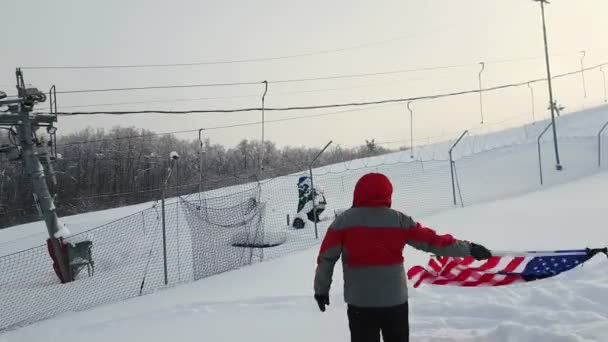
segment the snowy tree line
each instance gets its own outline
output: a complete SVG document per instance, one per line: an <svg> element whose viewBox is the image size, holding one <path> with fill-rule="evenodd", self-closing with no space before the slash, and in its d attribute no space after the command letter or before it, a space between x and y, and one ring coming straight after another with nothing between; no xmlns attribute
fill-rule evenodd
<svg viewBox="0 0 608 342"><path fill-rule="evenodd" d="M154 132L132 128L117 127L110 130L87 129L59 138L57 142L57 152L62 155L53 164L58 185L49 183L52 193L57 194L56 201L59 215L63 216L157 200L162 196L160 191L168 174L169 154L176 150L180 156L167 187L167 196L193 193L199 190L201 148L199 140L184 140L172 135L153 135ZM304 147L288 147L279 148L272 142L243 140L233 147L226 147L206 139L203 146L202 163L202 190L209 190L269 178L304 170L320 149ZM0 228L38 220L37 211L34 205L31 182L20 161L8 161L7 155L0 155ZM382 154L391 151L380 146L372 139L355 148L335 146L326 151L315 164L319 166ZM1 137L0 144L7 143L6 137ZM260 163L264 166L263 172Z"/></svg>

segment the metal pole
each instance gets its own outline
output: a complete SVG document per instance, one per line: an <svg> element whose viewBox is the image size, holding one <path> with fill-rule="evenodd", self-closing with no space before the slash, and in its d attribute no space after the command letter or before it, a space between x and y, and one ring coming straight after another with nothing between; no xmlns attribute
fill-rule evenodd
<svg viewBox="0 0 608 342"><path fill-rule="evenodd" d="M482 89L482 74L485 69L485 62L480 62L479 64L481 65L481 69L478 75L479 85L479 92L480 108L481 120L481 124L485 123L484 122L483 106Z"/></svg>
<svg viewBox="0 0 608 342"><path fill-rule="evenodd" d="M261 170L264 170L264 159L265 143L264 145L265 139L265 97L267 93L268 89L268 81L264 80L266 81L261 82L265 84L265 89L262 98L262 140L261 144L260 161L259 163Z"/></svg>
<svg viewBox="0 0 608 342"><path fill-rule="evenodd" d="M165 206L165 186L161 191L161 197L162 195L161 201L162 223L162 236L163 254L164 276L164 283L166 287L168 284L167 257L166 240L166 229Z"/></svg>
<svg viewBox="0 0 608 342"><path fill-rule="evenodd" d="M312 196L313 206L313 212L315 220L314 219L315 235L315 239L318 239L317 217L316 214L316 191L314 187L314 182L312 170L313 165L315 162L321 155L332 143L332 141L329 141L325 146L315 157L309 165L309 173L311 181Z"/></svg>
<svg viewBox="0 0 608 342"><path fill-rule="evenodd" d="M603 76L604 94L604 101L605 103L608 102L607 88L606 83L606 75L602 65L600 68L600 72L601 71Z"/></svg>
<svg viewBox="0 0 608 342"><path fill-rule="evenodd" d="M30 114L33 108L33 103L26 91L21 70L17 69L16 73L18 86L18 97L20 98L19 109L19 122L17 126L18 139L26 169L31 177L34 191L33 195L37 206L40 210L45 222L53 250L56 256L61 276L64 283L72 281L67 260L61 252L59 241L55 236L58 230L58 219L53 199L49 191L43 167L38 158L37 153L42 152L43 155L47 153L46 145L42 144L36 152L34 148L34 135L36 128L33 128L32 121ZM36 117L32 118L35 121Z"/></svg>
<svg viewBox="0 0 608 342"><path fill-rule="evenodd" d="M452 153L454 149L460 142L467 133L468 135L468 130L465 130L459 137L455 143L452 146L449 151L450 166L451 174L451 179L454 205L457 205L456 192L455 182L454 175L454 164L453 157Z"/></svg>
<svg viewBox="0 0 608 342"><path fill-rule="evenodd" d="M180 195L182 191L179 170L179 163L177 159L175 162L176 173L177 189L176 187L177 192L176 211L176 235L177 239L176 243L177 247L177 253L178 275L178 282L182 283L181 282L181 268L180 245L180 224L179 220L180 216L180 211L179 207L180 203L181 195Z"/></svg>
<svg viewBox="0 0 608 342"><path fill-rule="evenodd" d="M164 275L164 279L165 285L168 285L168 278L167 259L166 236L166 224L165 203L166 189L173 170L173 164L177 158L171 158L170 165L168 170L168 174L165 180L161 191L162 221L162 235L163 253Z"/></svg>
<svg viewBox="0 0 608 342"><path fill-rule="evenodd" d="M531 103L532 113L533 125L535 122L535 106L534 95L534 91L533 87L532 87L530 82L528 82L527 85L529 87L531 94Z"/></svg>
<svg viewBox="0 0 608 342"><path fill-rule="evenodd" d="M580 60L581 68L581 72L584 95L584 98L587 98L586 85L584 71L584 59L586 55L586 51L584 50L579 52L583 54L582 55Z"/></svg>
<svg viewBox="0 0 608 342"><path fill-rule="evenodd" d="M561 172L562 166L560 160L558 144L557 139L557 132L555 120L555 110L553 93L552 84L552 80L550 66L548 46L546 26L545 15L545 9L544 5L547 0L533 0L539 2L540 2L542 21L545 55L546 66L548 87L550 104L551 112L551 118L554 144L556 164L556 169Z"/></svg>
<svg viewBox="0 0 608 342"><path fill-rule="evenodd" d="M414 158L414 150L413 131L413 111L411 108L411 101L408 101L407 104L407 108L410 113L410 158Z"/></svg>
<svg viewBox="0 0 608 342"><path fill-rule="evenodd" d="M601 167L601 135L608 125L608 122L606 122L599 131L597 136L598 138L598 167Z"/></svg>
<svg viewBox="0 0 608 342"><path fill-rule="evenodd" d="M540 140L542 137L548 130L553 124L554 123L550 123L541 133L538 137L537 139L538 151L539 169L540 177L540 184L543 185L543 175L542 168L541 149Z"/></svg>
<svg viewBox="0 0 608 342"><path fill-rule="evenodd" d="M198 136L199 138L200 146L199 167L199 196L198 194L199 200L199 206L202 207L202 195L203 173L203 161L204 147L204 143L202 139L202 132L205 128L201 128L198 132L199 132Z"/></svg>

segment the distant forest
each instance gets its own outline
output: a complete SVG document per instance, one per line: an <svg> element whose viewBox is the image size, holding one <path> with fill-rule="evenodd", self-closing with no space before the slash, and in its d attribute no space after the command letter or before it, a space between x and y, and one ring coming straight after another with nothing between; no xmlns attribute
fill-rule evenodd
<svg viewBox="0 0 608 342"><path fill-rule="evenodd" d="M199 188L201 147L199 140L183 140L171 135L156 135L151 131L132 128L117 127L110 130L86 129L70 135L59 137L57 143L57 152L62 156L52 163L58 182L56 186L49 181L51 192L57 196L55 202L60 216L64 216L156 200L160 198L160 190L166 177L172 151L179 152L179 162L167 186L171 195L194 193ZM243 140L233 147L216 144L207 139L203 145L203 191L306 170L310 162L320 150L316 148L290 147L277 148L274 142ZM0 228L39 220L33 199L31 181L25 172L21 161L10 161L8 155L0 153ZM322 155L315 165L319 166L383 154L392 151L377 145L374 139L363 141L361 146L353 148L332 147ZM8 137L2 132L0 146L10 144ZM260 172L260 162L264 164L264 170Z"/></svg>

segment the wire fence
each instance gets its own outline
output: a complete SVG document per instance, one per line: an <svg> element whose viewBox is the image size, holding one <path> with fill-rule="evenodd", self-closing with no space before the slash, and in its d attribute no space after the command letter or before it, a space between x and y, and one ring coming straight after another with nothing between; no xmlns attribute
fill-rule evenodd
<svg viewBox="0 0 608 342"><path fill-rule="evenodd" d="M293 228L298 209L298 178L310 175L303 172L211 190L200 193L195 185L176 193L163 205L159 201L147 204L147 208L125 217L111 211L99 214L98 220L109 222L70 237L68 241L75 245L89 241L93 244L88 260L80 260L79 265L92 266L90 274L87 267L81 267L74 281L61 285L56 275L46 246L39 246L0 257L0 331L24 325L68 311L77 311L146 294L169 286L201 279L223 272L317 246L334 217L351 206L353 188L360 177L369 172L382 172L390 178L394 186L393 207L418 218L440 211L517 195L585 177L608 168L608 137L599 140L597 136L566 137L559 139L563 170L556 171L552 140L542 138L537 146L535 139L543 125L536 125L488 142L483 135L466 136L454 149L454 163L449 162L447 151L455 140L430 147L418 147L415 154L407 151L320 167L313 170L315 188L326 202L317 224L307 219L303 228Z"/></svg>
<svg viewBox="0 0 608 342"><path fill-rule="evenodd" d="M203 278L262 260L261 250L253 247L262 240L264 205L259 202L260 187L250 185L248 189L217 198L208 198L202 201L177 198L164 205L160 204L70 237L66 242L72 246L87 242L92 243L91 253L87 256L68 254L75 280L61 285L53 270L52 261L46 246L40 246L0 257L0 301L2 305L0 312L0 330L27 324L65 312L81 310L95 306L147 294L163 287Z"/></svg>

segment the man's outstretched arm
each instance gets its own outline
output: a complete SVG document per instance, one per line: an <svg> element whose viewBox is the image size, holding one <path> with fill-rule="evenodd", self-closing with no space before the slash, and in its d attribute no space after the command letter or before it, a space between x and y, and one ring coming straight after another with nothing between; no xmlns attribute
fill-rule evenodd
<svg viewBox="0 0 608 342"><path fill-rule="evenodd" d="M404 224L409 227L405 231L408 244L417 249L431 253L440 256L450 256L457 257L472 256L479 260L487 259L491 257L491 252L486 248L478 244L472 243L467 241L459 240L448 234L442 235L437 233L432 229L425 227L418 222L413 221L410 217L405 216L404 220Z"/></svg>

